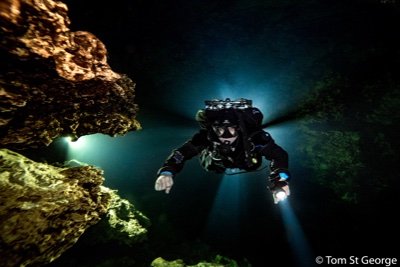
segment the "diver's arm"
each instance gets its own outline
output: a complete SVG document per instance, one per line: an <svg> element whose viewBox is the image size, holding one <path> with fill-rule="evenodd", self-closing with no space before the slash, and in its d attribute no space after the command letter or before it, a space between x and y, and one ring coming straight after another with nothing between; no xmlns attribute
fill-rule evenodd
<svg viewBox="0 0 400 267"><path fill-rule="evenodd" d="M289 165L288 163L289 159L288 154L283 148L276 144L272 137L266 132L261 132L255 139L256 143L255 144L260 150L260 154L270 161L269 188L272 194L275 204L283 200L290 195L289 183L288 183L291 178L290 173L288 169ZM285 194L280 194L281 191Z"/></svg>
<svg viewBox="0 0 400 267"><path fill-rule="evenodd" d="M191 140L186 142L179 148L173 150L172 152L167 158L160 169L158 170L157 174L159 175L164 172L168 172L171 174L170 175L174 176L182 170L186 161L192 158L198 154L199 153L198 148L194 145L193 144Z"/></svg>
<svg viewBox="0 0 400 267"><path fill-rule="evenodd" d="M155 184L155 190L160 191L166 190L164 191L168 194L173 184L173 177L180 172L183 168L186 161L189 160L200 153L200 152L207 144L207 132L202 130L194 135L192 139L186 142L180 147L173 150L169 157L165 161L162 166L157 173L158 177Z"/></svg>
<svg viewBox="0 0 400 267"><path fill-rule="evenodd" d="M287 175L290 176L288 170L289 166L289 159L288 154L283 148L276 144L272 137L271 137L269 133L263 131L255 137L254 140L255 146L259 148L260 154L270 161L270 167L271 173L274 172L283 171L288 173ZM288 176L287 179L291 179Z"/></svg>

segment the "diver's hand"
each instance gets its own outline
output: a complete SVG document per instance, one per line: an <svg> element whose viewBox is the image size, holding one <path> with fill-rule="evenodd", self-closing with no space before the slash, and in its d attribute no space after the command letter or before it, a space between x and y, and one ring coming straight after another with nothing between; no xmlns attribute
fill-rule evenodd
<svg viewBox="0 0 400 267"><path fill-rule="evenodd" d="M277 204L281 201L285 200L290 194L290 190L288 182L287 182L283 180L279 180L275 182L274 181L270 188L274 201L274 203Z"/></svg>
<svg viewBox="0 0 400 267"><path fill-rule="evenodd" d="M274 201L275 204L277 204L281 201L285 200L290 194L289 183L288 183L291 177L290 172L286 169L276 169L270 173L269 180L271 184L269 188L272 194Z"/></svg>
<svg viewBox="0 0 400 267"><path fill-rule="evenodd" d="M290 190L289 185L286 181L285 183L284 181L285 185L283 184L276 186L274 187L276 188L271 189L272 193L272 197L274 198L274 203L277 204L281 201L285 200L289 195L290 197Z"/></svg>
<svg viewBox="0 0 400 267"><path fill-rule="evenodd" d="M161 174L157 179L155 183L155 190L157 191L161 191L165 190L166 195L167 194L169 193L174 182L173 181L172 175L165 174Z"/></svg>

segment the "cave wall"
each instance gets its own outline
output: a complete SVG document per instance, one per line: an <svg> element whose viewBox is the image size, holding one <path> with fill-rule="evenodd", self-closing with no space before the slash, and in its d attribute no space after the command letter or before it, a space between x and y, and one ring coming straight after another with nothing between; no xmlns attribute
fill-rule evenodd
<svg viewBox="0 0 400 267"><path fill-rule="evenodd" d="M135 95L135 84L127 75L114 72L107 62L107 51L105 45L93 34L83 31L69 31L68 7L63 2L57 1L29 0L7 0L0 3L0 82L0 146L12 149L34 148L49 145L56 137L69 135L75 138L88 134L101 133L114 136L140 129L140 124L136 119L138 108L134 101Z"/></svg>
<svg viewBox="0 0 400 267"><path fill-rule="evenodd" d="M110 194L100 186L104 179L102 170L89 166L70 168L62 168L35 162L19 154L6 149L0 149L0 253L2 260L2 266L23 266L49 262L58 257L75 243L88 227L98 222L102 215L106 214L111 201Z"/></svg>
<svg viewBox="0 0 400 267"><path fill-rule="evenodd" d="M77 137L97 133L116 136L140 129L140 123L135 119L139 108L135 102L135 82L126 75L114 72L107 62L107 48L94 34L83 31L71 31L67 5L61 1L43 0L1 0L0 5L0 210L0 252L1 266L40 266L52 262L75 244L88 229L96 236L96 230L105 233L98 243L116 239L125 244L133 244L146 239L149 220L126 200L119 197L116 191L102 186L104 179L103 171L93 166L60 167L34 161L21 155L25 149L42 150L57 138L63 136Z"/></svg>

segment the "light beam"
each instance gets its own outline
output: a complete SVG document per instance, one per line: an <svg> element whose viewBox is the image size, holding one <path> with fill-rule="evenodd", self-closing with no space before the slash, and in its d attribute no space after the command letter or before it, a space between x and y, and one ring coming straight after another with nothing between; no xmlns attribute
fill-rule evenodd
<svg viewBox="0 0 400 267"><path fill-rule="evenodd" d="M298 266L303 267L314 266L315 263L314 258L309 245L306 238L301 226L292 208L288 199L285 201L279 202L278 206L280 207L282 217L284 225L286 230L288 241L291 247L296 260Z"/></svg>

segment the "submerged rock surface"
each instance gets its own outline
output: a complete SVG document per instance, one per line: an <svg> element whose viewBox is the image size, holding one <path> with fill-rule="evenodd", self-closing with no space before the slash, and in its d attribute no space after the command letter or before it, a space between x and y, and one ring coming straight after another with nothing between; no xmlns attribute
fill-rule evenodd
<svg viewBox="0 0 400 267"><path fill-rule="evenodd" d="M24 266L35 263L44 263L52 261L73 245L88 227L98 222L101 216L106 213L111 201L110 194L100 186L104 180L102 171L90 166L71 168L60 168L41 163L34 162L12 151L1 149L0 154L0 252L3 266Z"/></svg>
<svg viewBox="0 0 400 267"><path fill-rule="evenodd" d="M204 261L199 262L196 264L189 264L185 263L182 259L180 259L169 261L161 257L159 257L155 259L151 262L151 267L226 267L224 266L237 267L241 266L244 267L251 267L251 263L245 262L240 264L236 262L236 261L226 257L219 255L217 255L214 260L210 262Z"/></svg>
<svg viewBox="0 0 400 267"><path fill-rule="evenodd" d="M93 34L83 31L69 31L70 20L67 15L68 7L60 1L26 0L9 0L0 2L0 33L2 37L0 45L0 145L12 149L18 149L48 145L56 138L63 135L79 136L96 133L101 133L113 136L122 135L131 130L138 130L141 124L135 119L138 108L134 101L135 84L128 76L112 71L107 62L107 51L105 45Z"/></svg>
<svg viewBox="0 0 400 267"><path fill-rule="evenodd" d="M91 245L96 245L107 244L112 242L123 245L132 246L143 241L147 240L148 227L151 225L150 220L142 213L135 208L134 205L127 200L120 197L115 190L109 190L110 196L111 198L107 214L103 216L99 223L90 228L86 233L87 239L83 242L88 243L89 241Z"/></svg>
<svg viewBox="0 0 400 267"><path fill-rule="evenodd" d="M86 166L70 168L62 168L35 162L7 149L1 149L0 154L0 257L2 261L2 266L22 266L46 264L57 258L77 242L81 235L91 226L97 223L102 219L102 223L96 227L105 231L93 236L99 236L98 240L119 240L126 244L132 244L146 239L147 231L141 224L148 225L148 219L142 214L134 209L133 205L118 196L115 191L102 186L104 180L103 171L91 166Z"/></svg>

